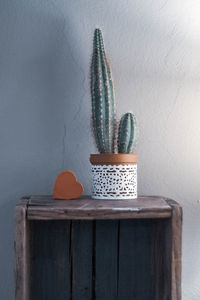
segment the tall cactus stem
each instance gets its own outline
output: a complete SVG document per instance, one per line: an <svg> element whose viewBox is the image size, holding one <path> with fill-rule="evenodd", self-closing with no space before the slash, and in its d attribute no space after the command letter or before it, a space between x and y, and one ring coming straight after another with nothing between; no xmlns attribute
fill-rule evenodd
<svg viewBox="0 0 200 300"><path fill-rule="evenodd" d="M111 70L105 52L102 34L100 29L96 29L94 35L93 50L93 54L91 68L91 85L92 107L92 111L93 129L97 146L100 153L114 153L115 117L115 107L113 85L111 75Z"/></svg>

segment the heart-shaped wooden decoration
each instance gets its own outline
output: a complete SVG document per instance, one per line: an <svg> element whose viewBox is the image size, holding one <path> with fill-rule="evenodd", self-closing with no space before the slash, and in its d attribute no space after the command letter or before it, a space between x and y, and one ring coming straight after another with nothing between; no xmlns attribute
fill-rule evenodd
<svg viewBox="0 0 200 300"><path fill-rule="evenodd" d="M54 192L53 197L56 199L73 199L78 198L82 195L84 190L82 185L81 183L77 181L77 179L75 175L72 171L63 171L57 178L54 187Z"/></svg>

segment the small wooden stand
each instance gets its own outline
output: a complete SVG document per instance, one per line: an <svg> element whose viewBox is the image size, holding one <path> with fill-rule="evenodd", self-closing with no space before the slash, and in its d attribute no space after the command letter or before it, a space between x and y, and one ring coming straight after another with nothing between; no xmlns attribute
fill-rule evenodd
<svg viewBox="0 0 200 300"><path fill-rule="evenodd" d="M87 197L76 200L54 200L49 196L34 196L21 199L20 204L16 206L16 231L15 244L16 266L16 300L134 300L181 300L181 249L182 227L182 209L175 201L161 197L140 197L134 200L93 200Z"/></svg>

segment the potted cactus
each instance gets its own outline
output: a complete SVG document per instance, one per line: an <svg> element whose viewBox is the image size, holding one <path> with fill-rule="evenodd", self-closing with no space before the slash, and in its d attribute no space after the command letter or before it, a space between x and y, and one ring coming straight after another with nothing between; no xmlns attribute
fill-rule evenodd
<svg viewBox="0 0 200 300"><path fill-rule="evenodd" d="M99 154L90 154L90 161L92 165L92 199L132 199L137 198L137 155L133 153L136 143L137 132L136 117L131 113L127 113L123 115L120 121L118 131L118 138L116 138L116 134L117 128L116 124L115 101L113 83L111 73L111 69L105 52L103 39L101 30L97 28L94 33L93 52L91 67L91 87L92 109L92 122L94 135Z"/></svg>

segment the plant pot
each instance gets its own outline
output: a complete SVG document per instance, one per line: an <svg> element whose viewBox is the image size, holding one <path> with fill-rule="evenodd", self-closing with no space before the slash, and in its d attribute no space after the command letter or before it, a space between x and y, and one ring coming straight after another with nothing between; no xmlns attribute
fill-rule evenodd
<svg viewBox="0 0 200 300"><path fill-rule="evenodd" d="M92 166L92 199L113 199L117 200L122 199L133 199L137 198L137 154L91 154L90 159Z"/></svg>

